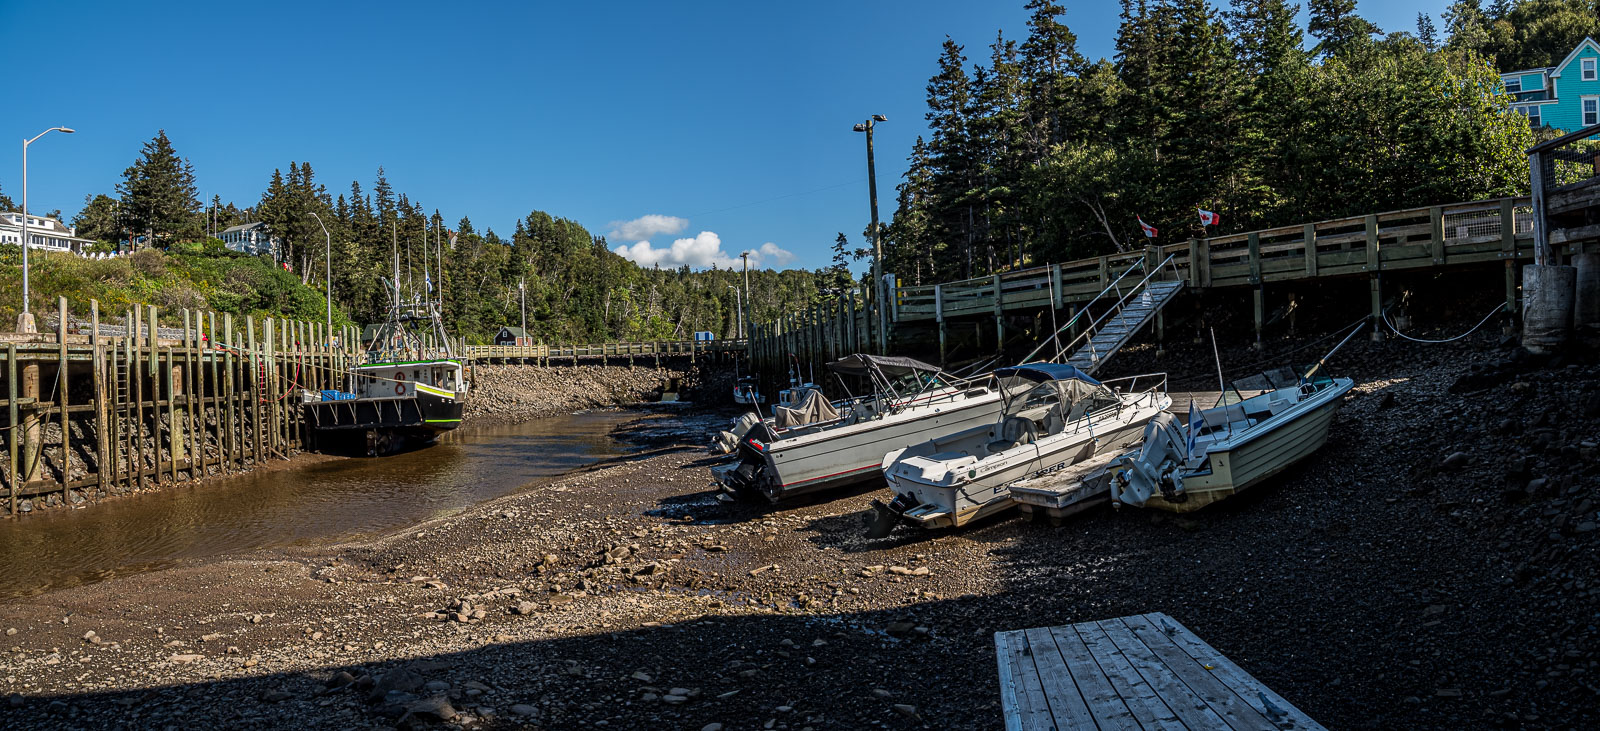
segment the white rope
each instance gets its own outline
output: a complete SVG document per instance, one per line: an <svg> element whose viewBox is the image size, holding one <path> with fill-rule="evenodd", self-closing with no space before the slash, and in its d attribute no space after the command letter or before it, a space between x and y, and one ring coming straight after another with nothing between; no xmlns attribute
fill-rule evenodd
<svg viewBox="0 0 1600 731"><path fill-rule="evenodd" d="M1397 335L1405 339L1415 342L1427 344L1442 344L1456 341L1466 337L1479 329L1503 309L1504 305L1497 304L1493 310L1471 329L1460 335L1448 339L1432 340L1415 338L1400 332L1390 320L1387 309L1383 311L1382 316L1384 323Z"/></svg>

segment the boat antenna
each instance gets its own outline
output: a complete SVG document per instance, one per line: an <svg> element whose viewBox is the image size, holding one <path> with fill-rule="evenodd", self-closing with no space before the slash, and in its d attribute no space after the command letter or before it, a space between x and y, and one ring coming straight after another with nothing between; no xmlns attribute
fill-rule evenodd
<svg viewBox="0 0 1600 731"><path fill-rule="evenodd" d="M1216 363L1219 382L1219 401L1225 404L1226 387L1223 375L1222 367L1216 341L1214 328L1208 328L1213 347L1214 357Z"/></svg>
<svg viewBox="0 0 1600 731"><path fill-rule="evenodd" d="M1363 329L1367 323L1363 321L1331 350L1320 359L1308 370L1303 379L1309 381L1311 377L1327 360L1353 337Z"/></svg>

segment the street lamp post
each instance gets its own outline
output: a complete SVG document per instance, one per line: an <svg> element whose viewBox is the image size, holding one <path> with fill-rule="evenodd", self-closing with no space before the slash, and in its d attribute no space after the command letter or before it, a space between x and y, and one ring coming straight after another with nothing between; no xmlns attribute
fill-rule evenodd
<svg viewBox="0 0 1600 731"><path fill-rule="evenodd" d="M325 235L325 264L327 332L331 335L332 331L331 322L331 236L317 213L313 212L308 212L319 224Z"/></svg>
<svg viewBox="0 0 1600 731"><path fill-rule="evenodd" d="M68 135L76 131L70 128L58 126L50 128L23 142L22 171L21 233L22 253L22 308L17 327L18 332L36 332L35 322L29 308L29 243L27 201L27 156L28 146L51 131L59 131Z"/></svg>
<svg viewBox="0 0 1600 731"><path fill-rule="evenodd" d="M519 295L521 315L521 328L523 332L523 337L526 337L526 311L525 288L525 277L519 280Z"/></svg>
<svg viewBox="0 0 1600 731"><path fill-rule="evenodd" d="M875 178L875 168L873 148L873 132L876 123L888 121L885 115L871 115L864 123L854 124L853 131L865 133L869 183L869 193L871 217L871 233L874 252L873 271L875 305L878 311L878 348L880 353L887 351L887 310L883 286L882 255L879 233L878 214Z"/></svg>
<svg viewBox="0 0 1600 731"><path fill-rule="evenodd" d="M728 285L728 289L734 291L736 295L737 319L737 327L738 337L744 338L744 316L742 298L739 288L733 285Z"/></svg>

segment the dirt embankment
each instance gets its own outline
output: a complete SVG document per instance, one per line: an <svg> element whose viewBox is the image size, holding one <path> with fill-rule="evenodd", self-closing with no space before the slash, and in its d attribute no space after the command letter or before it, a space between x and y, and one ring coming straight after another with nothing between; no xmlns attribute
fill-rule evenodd
<svg viewBox="0 0 1600 731"><path fill-rule="evenodd" d="M1004 517L956 531L863 538L864 515L881 488L823 495L792 505L723 504L712 498L698 447L618 461L372 542L249 554L68 589L1 605L0 677L0 727L369 727L731 729L994 728L1000 721L993 632L1158 611L1169 613L1328 728L1593 728L1600 723L1600 632L1593 617L1600 592L1600 475L1593 468L1600 437L1600 366L1526 359L1487 334L1446 346L1353 341L1329 370L1358 380L1323 449L1267 485L1188 516L1099 508L1056 527ZM1214 377L1208 344L1175 344L1164 359L1132 351L1124 368L1183 365L1198 385Z"/></svg>
<svg viewBox="0 0 1600 731"><path fill-rule="evenodd" d="M648 367L492 365L476 365L473 370L473 391L466 408L465 421L474 424L496 424L515 423L554 414L658 399L664 382L671 378L682 378L682 373Z"/></svg>

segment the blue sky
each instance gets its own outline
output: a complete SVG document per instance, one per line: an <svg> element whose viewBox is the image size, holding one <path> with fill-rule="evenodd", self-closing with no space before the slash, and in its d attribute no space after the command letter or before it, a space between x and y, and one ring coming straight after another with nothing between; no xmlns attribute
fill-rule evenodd
<svg viewBox="0 0 1600 731"><path fill-rule="evenodd" d="M21 140L55 124L77 128L75 136L53 134L30 146L29 209L74 214L88 194L110 192L143 143L163 128L196 169L203 200L215 194L242 206L257 202L274 169L308 160L331 192L346 192L352 179L368 190L380 164L395 187L446 216L509 234L516 219L536 209L578 221L647 263L703 265L755 249L763 265L822 267L838 230L858 238L868 219L863 138L850 127L872 113L890 117L876 132L880 213L887 220L911 144L924 131L924 92L946 33L967 47L969 60L984 59L998 29L1019 40L1026 30L1022 1L743 2L477 3L352 2L196 3L6 0L0 3L0 60L12 73L0 135L0 187L15 200L21 197ZM1091 58L1113 53L1117 2L1068 2L1067 21ZM1446 0L1368 2L1359 11L1386 30L1413 30L1418 11L1438 16Z"/></svg>

